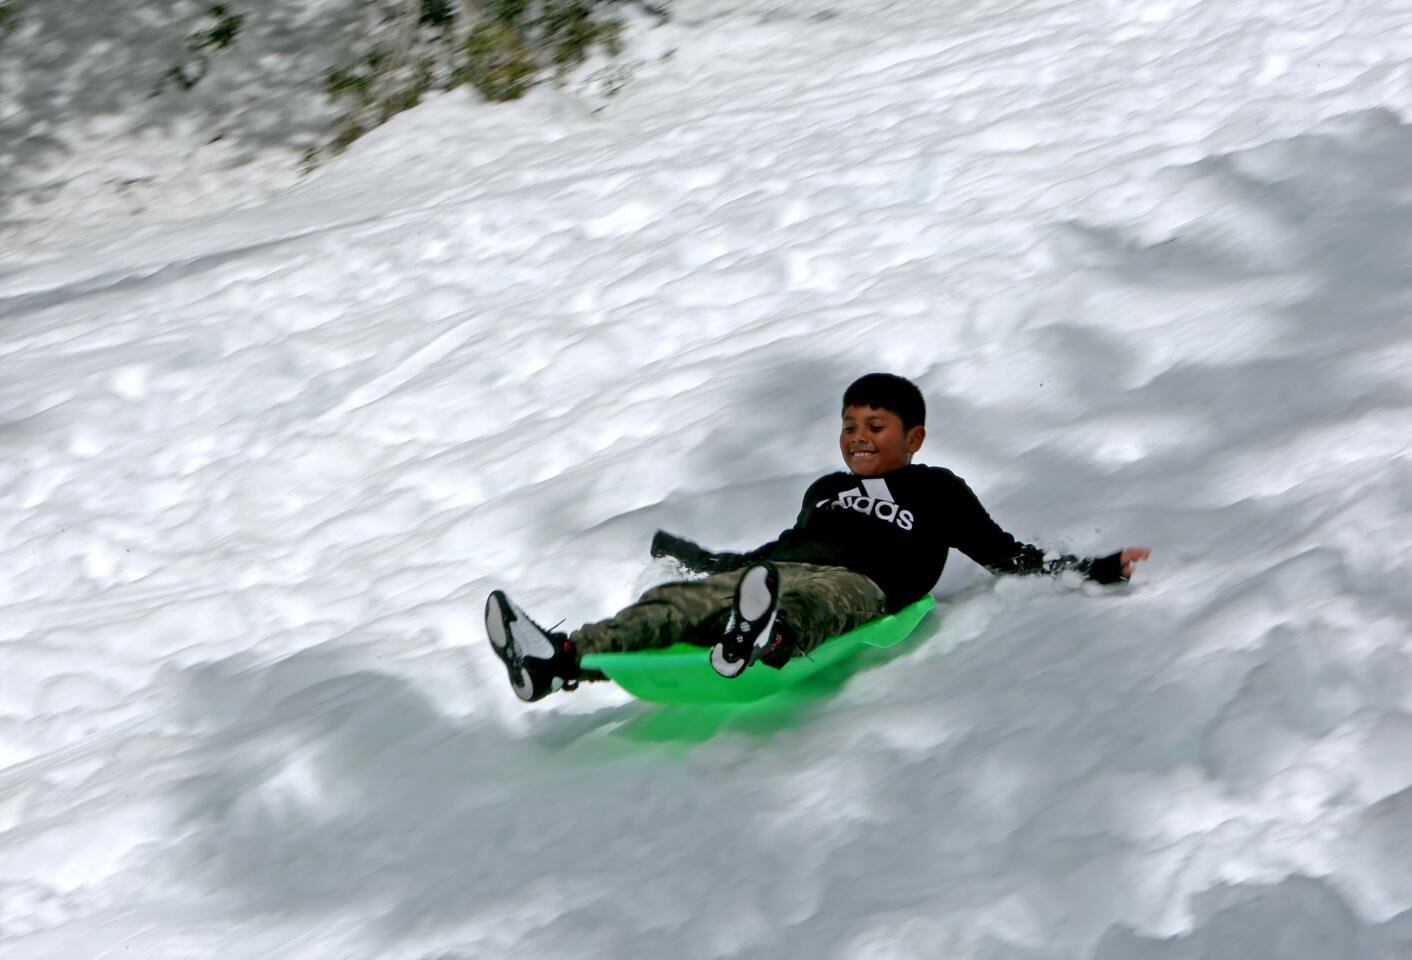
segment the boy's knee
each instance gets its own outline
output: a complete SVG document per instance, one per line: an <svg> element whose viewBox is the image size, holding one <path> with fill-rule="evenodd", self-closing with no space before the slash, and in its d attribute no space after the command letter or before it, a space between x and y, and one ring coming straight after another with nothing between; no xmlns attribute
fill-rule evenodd
<svg viewBox="0 0 1412 960"><path fill-rule="evenodd" d="M642 593L636 602L639 603L659 603L671 600L673 595L671 590L672 584L661 584L650 588Z"/></svg>

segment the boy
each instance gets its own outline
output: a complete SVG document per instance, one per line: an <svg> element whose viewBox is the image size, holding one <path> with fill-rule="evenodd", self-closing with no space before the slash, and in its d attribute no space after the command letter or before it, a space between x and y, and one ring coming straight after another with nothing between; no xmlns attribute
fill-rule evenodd
<svg viewBox="0 0 1412 960"><path fill-rule="evenodd" d="M967 485L949 470L910 463L925 439L925 404L918 387L900 376L873 372L855 381L843 395L840 449L849 471L822 476L807 489L796 523L773 541L745 554L714 553L660 530L652 542L652 555L674 557L690 571L708 574L704 579L659 585L610 619L583 626L569 635L542 630L498 589L487 598L486 629L493 649L506 666L516 693L527 702L602 676L578 667L582 654L663 647L682 640L711 647L711 664L721 676L734 677L759 660L777 668L829 638L923 598L939 578L951 546L997 574L1055 574L1071 568L1102 584L1127 581L1135 563L1150 557L1148 548L1132 548L1098 559L1067 556L1046 560L1040 548L1017 541L991 519Z"/></svg>

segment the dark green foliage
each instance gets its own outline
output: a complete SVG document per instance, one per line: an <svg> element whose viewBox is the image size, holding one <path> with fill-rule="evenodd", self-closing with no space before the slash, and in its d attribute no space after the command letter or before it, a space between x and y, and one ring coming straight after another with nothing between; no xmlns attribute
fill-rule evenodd
<svg viewBox="0 0 1412 960"><path fill-rule="evenodd" d="M368 131L355 121L351 121L341 127L329 147L336 153L345 149Z"/></svg>
<svg viewBox="0 0 1412 960"><path fill-rule="evenodd" d="M330 98L336 101L345 98L352 99L355 103L365 106L374 102L373 92L376 76L379 69L378 57L370 55L361 67L350 70L340 69L330 70L326 77L326 91Z"/></svg>
<svg viewBox="0 0 1412 960"><path fill-rule="evenodd" d="M521 26L526 19L530 9L530 0L487 0L485 6L487 18L494 22L517 29Z"/></svg>
<svg viewBox="0 0 1412 960"><path fill-rule="evenodd" d="M239 34L244 20L244 15L231 13L224 5L218 4L210 8L209 15L216 20L216 24L211 28L193 35L191 39L194 49L199 50L210 48L223 49L232 44Z"/></svg>
<svg viewBox="0 0 1412 960"><path fill-rule="evenodd" d="M208 9L206 16L214 23L208 28L189 34L186 40L186 54L182 61L169 69L159 82L155 93L161 93L170 83L186 92L195 87L207 74L210 68L210 51L222 50L231 46L240 34L245 15L233 13L223 4L215 4Z"/></svg>
<svg viewBox="0 0 1412 960"><path fill-rule="evenodd" d="M555 64L561 66L577 64L584 60L593 44L599 40L606 27L594 20L589 4L580 0L568 0L568 2L546 3L540 23L544 46L550 51Z"/></svg>
<svg viewBox="0 0 1412 960"><path fill-rule="evenodd" d="M317 167L319 162L320 156L319 150L315 147L307 147L303 152L299 166L301 174L306 175L312 173Z"/></svg>
<svg viewBox="0 0 1412 960"><path fill-rule="evenodd" d="M428 27L439 30L445 30L453 26L456 20L456 12L449 0L421 0L419 24Z"/></svg>
<svg viewBox="0 0 1412 960"><path fill-rule="evenodd" d="M459 77L473 85L490 101L517 99L548 69L558 74L585 61L595 46L602 46L612 57L621 54L622 21L596 16L595 9L607 5L599 0L489 0L486 6L487 19L473 30L464 47L466 58Z"/></svg>
<svg viewBox="0 0 1412 960"><path fill-rule="evenodd" d="M331 148L341 150L363 133L416 104L430 92L470 84L488 101L514 101L547 77L557 79L600 47L612 57L621 54L622 21L603 16L600 11L615 0L481 0L481 14L474 22L462 22L462 5L450 0L389 0L369 7L370 33L359 62L327 73L325 90L333 100L350 105Z"/></svg>
<svg viewBox="0 0 1412 960"><path fill-rule="evenodd" d="M493 101L506 101L519 98L530 88L540 68L522 34L513 28L498 22L491 21L479 25L472 30L463 47L463 64L457 75L457 81L471 84L487 99Z"/></svg>
<svg viewBox="0 0 1412 960"><path fill-rule="evenodd" d="M17 29L23 6L21 0L0 0L0 43Z"/></svg>

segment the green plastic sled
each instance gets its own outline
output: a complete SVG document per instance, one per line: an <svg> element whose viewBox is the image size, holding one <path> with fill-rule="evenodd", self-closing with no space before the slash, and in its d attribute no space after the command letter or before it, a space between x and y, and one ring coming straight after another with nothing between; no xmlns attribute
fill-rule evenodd
<svg viewBox="0 0 1412 960"><path fill-rule="evenodd" d="M710 667L708 647L680 643L666 648L622 653L589 654L582 658L582 667L599 670L628 692L642 700L674 704L745 703L761 700L792 686L857 651L863 645L887 648L906 638L936 603L929 595L894 614L872 621L844 634L826 641L805 657L794 657L780 670L759 663L732 679L723 678Z"/></svg>

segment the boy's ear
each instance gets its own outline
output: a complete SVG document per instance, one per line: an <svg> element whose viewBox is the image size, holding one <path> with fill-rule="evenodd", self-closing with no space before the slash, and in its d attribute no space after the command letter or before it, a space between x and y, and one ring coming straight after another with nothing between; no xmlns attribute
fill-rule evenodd
<svg viewBox="0 0 1412 960"><path fill-rule="evenodd" d="M915 453L920 449L925 439L926 433L924 425L917 425L910 429L907 433L906 439L907 443L907 448L910 453Z"/></svg>

